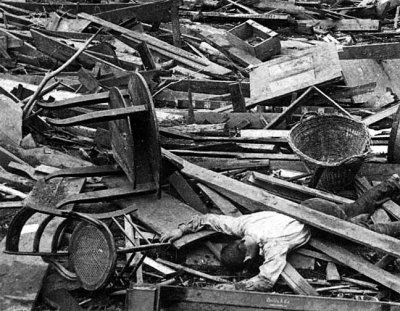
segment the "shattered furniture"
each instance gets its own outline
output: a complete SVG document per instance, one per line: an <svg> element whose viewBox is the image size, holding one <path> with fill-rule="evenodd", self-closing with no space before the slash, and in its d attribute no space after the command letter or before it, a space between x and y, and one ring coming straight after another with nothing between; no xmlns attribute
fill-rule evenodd
<svg viewBox="0 0 400 311"><path fill-rule="evenodd" d="M131 241L116 218L121 216L130 221L128 215L133 209L121 209L100 211L97 209L76 211L74 203L88 203L109 201L114 199L153 193L155 201L160 193L160 179L161 157L158 139L158 131L152 99L144 78L138 73L133 73L129 82L127 95L124 97L119 89L113 87L110 91L109 109L85 114L65 119L49 119L49 124L67 126L100 121L109 121L111 136L113 155L120 168L109 166L89 167L59 170L38 181L33 190L25 201L25 206L15 217L10 225L6 243L6 252L12 254L43 256L44 260L53 263L60 273L69 279L78 279L86 290L95 290L105 286L111 277L123 283L121 278L133 259L135 252L142 250L160 246L156 244L118 249L116 239L109 227L113 224ZM126 186L109 189L80 193L86 178L92 176L119 175L123 172L127 176ZM25 224L34 213L40 213L48 215L38 227L33 240L32 250L19 250L19 241ZM58 226L55 231L50 250L42 251L41 236L51 221L59 221ZM132 253L126 264L118 274L115 270L117 256L121 254ZM61 105L54 105L52 109L64 108ZM68 270L62 263L67 261Z"/></svg>

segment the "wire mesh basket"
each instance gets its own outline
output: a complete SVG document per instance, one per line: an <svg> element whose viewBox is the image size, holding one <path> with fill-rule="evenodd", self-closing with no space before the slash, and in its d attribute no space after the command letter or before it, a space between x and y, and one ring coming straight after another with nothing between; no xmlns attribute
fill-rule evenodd
<svg viewBox="0 0 400 311"><path fill-rule="evenodd" d="M291 148L304 162L309 169L314 172L319 168L324 169L317 186L318 188L333 191L341 190L353 182L356 175L362 163L370 152L370 136L366 125L350 118L338 115L316 115L306 118L305 114L299 123L291 129L288 140Z"/></svg>

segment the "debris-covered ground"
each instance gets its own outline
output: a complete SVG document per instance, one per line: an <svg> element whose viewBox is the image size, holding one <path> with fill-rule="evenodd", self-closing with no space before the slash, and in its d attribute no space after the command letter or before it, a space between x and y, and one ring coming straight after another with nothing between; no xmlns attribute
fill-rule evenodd
<svg viewBox="0 0 400 311"><path fill-rule="evenodd" d="M399 105L400 79L399 2L395 0L294 0L221 0L121 2L31 2L1 1L0 6L0 218L0 310L227 310L274 309L279 310L400 310L400 240L365 228L400 221L400 195L386 198L369 214L347 221L298 205L305 200L317 197L338 204L351 204L370 189L400 171L400 110ZM159 239L196 216L209 213L236 217L270 209L294 218L310 227L312 237L308 243L288 253L286 265L277 282L268 293L219 290L221 284L236 284L257 274L262 261L243 272L234 272L221 265L221 249L232 239L207 229L188 234L169 244Z"/></svg>

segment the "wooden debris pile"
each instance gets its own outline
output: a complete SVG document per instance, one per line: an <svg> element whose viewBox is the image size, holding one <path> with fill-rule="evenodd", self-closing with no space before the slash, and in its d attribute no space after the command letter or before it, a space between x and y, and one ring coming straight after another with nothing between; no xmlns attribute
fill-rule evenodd
<svg viewBox="0 0 400 311"><path fill-rule="evenodd" d="M0 310L7 310L55 307L64 310L92 310L97 307L115 311L124 304L120 298L126 296L126 308L132 311L137 300L147 311L171 307L220 310L229 303L236 310L266 308L294 310L352 310L399 309L400 278L399 274L400 240L370 231L361 226L308 209L298 203L310 198L322 198L339 204L352 202L370 188L400 171L399 84L400 55L399 4L396 0L331 1L327 0L264 1L254 0L190 1L163 0L155 2L75 3L52 3L4 1L0 3L0 227L1 249L13 255L1 253ZM261 210L274 210L292 217L333 236L329 241L316 236L305 246L292 252L273 294L247 293L220 293L211 287L218 283L237 281L249 276L226 272L218 263L223 240L213 232L203 231L183 237L170 246L159 243L159 236L200 213L215 213L236 216ZM307 120L308 115L339 115L364 124L371 138L368 154L357 169L359 174L345 187L332 189L321 188L319 171L311 169L288 142L289 131L297 124ZM78 222L92 224L112 250L101 270L104 275L94 286L74 255L80 251L69 249L70 240L77 241L89 229ZM367 221L371 223L382 223L400 220L400 201L388 200ZM68 168L69 178L58 170Z"/></svg>

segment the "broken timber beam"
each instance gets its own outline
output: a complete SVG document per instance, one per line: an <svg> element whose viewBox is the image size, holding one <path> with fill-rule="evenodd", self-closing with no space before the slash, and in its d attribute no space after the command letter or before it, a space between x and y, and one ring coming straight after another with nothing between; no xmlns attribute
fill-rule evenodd
<svg viewBox="0 0 400 311"><path fill-rule="evenodd" d="M310 225L322 230L379 250L400 258L400 241L392 237L377 233L370 230L333 216L322 213L272 194L258 188L211 171L190 163L166 150L162 149L162 156L180 168L182 173L205 184L224 195L228 196L252 212L267 210L271 210L282 213Z"/></svg>
<svg viewBox="0 0 400 311"><path fill-rule="evenodd" d="M146 42L150 50L152 50L167 57L174 59L178 62L187 66L206 73L219 76L228 74L232 71L200 57L192 54L149 35L128 29L94 16L84 13L79 13L78 17L91 21L91 22L108 28L120 34L125 38L136 44L141 43L142 41Z"/></svg>
<svg viewBox="0 0 400 311"><path fill-rule="evenodd" d="M332 242L325 241L318 239L312 238L309 243L312 246L345 265L359 272L377 282L399 293L400 291L400 277L394 275L374 265L366 260L360 256L353 253L347 250Z"/></svg>

